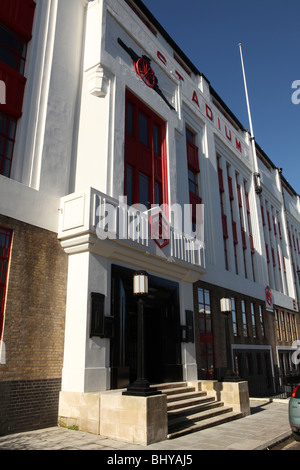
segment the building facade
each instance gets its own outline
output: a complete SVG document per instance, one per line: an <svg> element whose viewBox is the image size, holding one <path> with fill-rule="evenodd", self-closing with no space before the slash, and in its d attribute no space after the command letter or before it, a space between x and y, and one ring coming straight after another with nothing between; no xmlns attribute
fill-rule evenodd
<svg viewBox="0 0 300 470"><path fill-rule="evenodd" d="M300 198L258 144L254 153L249 133L220 98L207 79L189 60L140 0L10 0L0 15L0 79L6 86L6 103L1 105L0 191L1 383L0 434L56 424L59 398L70 405L74 397L100 391L125 387L135 379L137 372L137 302L132 293L133 274L145 269L149 276L149 290L145 310L145 357L147 378L153 383L213 378L222 379L227 365L224 318L220 312L220 298L230 296L232 305L230 328L232 357L235 371L249 382L250 393L276 393L281 376L298 372L293 359L299 334ZM45 414L45 395L52 411ZM32 406L29 419L24 411Z"/></svg>

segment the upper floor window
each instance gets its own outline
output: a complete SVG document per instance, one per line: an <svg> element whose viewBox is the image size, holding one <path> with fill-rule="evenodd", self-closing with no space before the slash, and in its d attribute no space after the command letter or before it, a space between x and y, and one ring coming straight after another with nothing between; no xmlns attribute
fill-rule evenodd
<svg viewBox="0 0 300 470"><path fill-rule="evenodd" d="M5 114L0 112L0 174L9 177L10 175L13 152L15 139L16 127L16 119Z"/></svg>
<svg viewBox="0 0 300 470"><path fill-rule="evenodd" d="M129 92L126 93L125 140L125 186L124 190L128 205L141 204L148 209L155 204L160 205L167 202L166 152L165 149L165 123L145 105Z"/></svg>
<svg viewBox="0 0 300 470"><path fill-rule="evenodd" d="M15 70L19 73L23 75L24 73L25 64L27 47L27 43L23 40L16 34L10 30L2 24L0 24L0 60Z"/></svg>

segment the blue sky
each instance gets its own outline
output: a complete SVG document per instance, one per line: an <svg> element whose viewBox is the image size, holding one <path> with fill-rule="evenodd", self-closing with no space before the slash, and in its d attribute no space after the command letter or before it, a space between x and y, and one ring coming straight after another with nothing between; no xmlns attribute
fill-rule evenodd
<svg viewBox="0 0 300 470"><path fill-rule="evenodd" d="M204 74L219 95L244 126L249 129L249 124L240 56L238 44L241 41L255 139L275 165L283 168L283 175L298 194L300 194L300 104L296 105L292 103L292 82L300 79L300 26L299 22L300 8L299 0L184 0L144 0L142 1L200 72Z"/></svg>

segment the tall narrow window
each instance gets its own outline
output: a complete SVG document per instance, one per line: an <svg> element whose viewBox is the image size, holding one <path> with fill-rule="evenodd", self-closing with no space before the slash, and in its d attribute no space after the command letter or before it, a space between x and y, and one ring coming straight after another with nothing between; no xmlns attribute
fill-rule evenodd
<svg viewBox="0 0 300 470"><path fill-rule="evenodd" d="M257 335L256 323L255 310L254 305L252 302L250 305L251 311L251 315L252 331L252 336L255 338Z"/></svg>
<svg viewBox="0 0 300 470"><path fill-rule="evenodd" d="M242 312L243 330L243 335L244 337L248 337L248 323L247 318L246 305L244 300L242 300L241 303L242 308Z"/></svg>
<svg viewBox="0 0 300 470"><path fill-rule="evenodd" d="M127 200L127 205L138 204L142 204L147 210L154 204L160 205L167 202L166 152L165 149L165 123L147 107L128 91L126 92L125 152L125 183L124 190Z"/></svg>
<svg viewBox="0 0 300 470"><path fill-rule="evenodd" d="M196 209L197 205L202 203L199 192L199 176L200 172L199 161L199 152L195 142L196 142L196 137L194 133L187 128L186 131L187 160L188 168L189 195L192 212L192 228L193 232L196 232Z"/></svg>
<svg viewBox="0 0 300 470"><path fill-rule="evenodd" d="M232 323L234 337L238 335L238 327L236 311L236 305L235 298L232 297L231 299L232 315Z"/></svg>
<svg viewBox="0 0 300 470"><path fill-rule="evenodd" d="M214 372L214 363L213 340L212 324L211 315L211 306L210 291L206 289L198 288L198 309L199 315L200 337L200 364L198 364L199 372L199 379L206 379L213 378Z"/></svg>
<svg viewBox="0 0 300 470"><path fill-rule="evenodd" d="M265 338L265 329L264 325L263 310L262 305L259 305L259 323L260 325L262 338Z"/></svg>
<svg viewBox="0 0 300 470"><path fill-rule="evenodd" d="M0 339L2 338L2 334L4 318L5 299L7 287L7 280L9 261L10 254L12 233L10 230L0 227Z"/></svg>
<svg viewBox="0 0 300 470"><path fill-rule="evenodd" d="M227 216L224 207L224 188L223 175L223 171L221 167L221 158L218 154L217 157L217 169L218 173L219 191L220 199L221 215L222 219L223 241L224 247L225 269L229 271L228 249L228 237Z"/></svg>

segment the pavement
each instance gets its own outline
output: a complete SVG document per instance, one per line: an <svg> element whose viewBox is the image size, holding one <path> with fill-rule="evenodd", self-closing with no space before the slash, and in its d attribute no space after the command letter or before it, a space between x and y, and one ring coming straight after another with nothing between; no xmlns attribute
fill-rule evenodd
<svg viewBox="0 0 300 470"><path fill-rule="evenodd" d="M267 450L292 435L288 420L288 400L251 399L250 404L251 412L249 416L214 427L173 439L164 441L146 446L138 445L84 432L59 427L55 427L9 435L0 437L0 450L101 450L112 451L114 456L119 455L119 451L126 451L126 455L135 455L134 451L148 451L159 454L163 451L168 454L180 451L189 452L203 450L210 451L223 450ZM136 453L141 456L141 452ZM186 459L185 464L189 463ZM112 454L104 454L107 456Z"/></svg>

